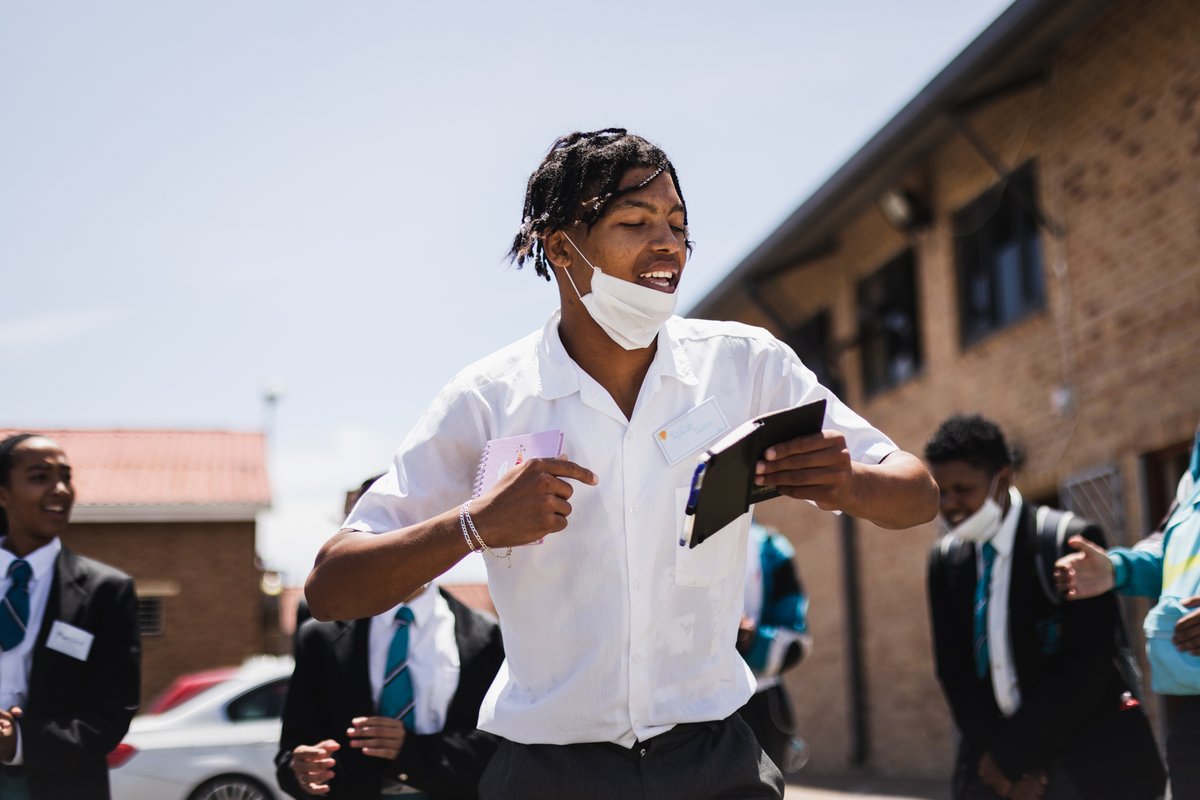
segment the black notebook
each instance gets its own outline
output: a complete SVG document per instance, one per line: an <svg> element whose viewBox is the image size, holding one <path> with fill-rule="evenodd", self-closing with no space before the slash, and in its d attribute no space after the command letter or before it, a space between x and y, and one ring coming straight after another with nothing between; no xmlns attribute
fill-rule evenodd
<svg viewBox="0 0 1200 800"><path fill-rule="evenodd" d="M817 433L822 429L826 402L822 399L808 404L763 415L740 425L709 448L701 457L693 478L680 544L692 548L749 510L750 505L778 496L780 492L775 486L754 484L755 467L770 446L796 438Z"/></svg>

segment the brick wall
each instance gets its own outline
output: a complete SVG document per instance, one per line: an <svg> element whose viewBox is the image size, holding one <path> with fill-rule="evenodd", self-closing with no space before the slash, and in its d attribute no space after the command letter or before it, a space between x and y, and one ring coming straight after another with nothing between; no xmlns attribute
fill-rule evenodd
<svg viewBox="0 0 1200 800"><path fill-rule="evenodd" d="M1114 464L1121 472L1130 531L1115 534L1137 538L1144 516L1139 459L1145 453L1190 438L1200 418L1200 371L1195 368L1200 329L1200 49L1200 3L1112 3L1111 7L1067 40L1052 62L1048 81L999 99L971 114L969 124L1010 169L1034 158L1039 206L1063 229L1062 237L1042 234L1046 308L964 350L959 338L951 215L998 181L985 160L962 137L949 138L906 176L906 185L919 186L934 209L934 224L907 239L890 228L873 207L842 228L837 251L777 279L767 288L795 323L822 308L831 308L837 339L848 342L856 333L854 285L909 245L914 249L924 365L919 376L864 401L857 349L847 349L839 361L849 402L905 449L918 454L940 420L956 411L979 411L997 420L1028 457L1017 484L1027 496L1051 495L1070 474L1101 464ZM881 773L932 777L948 775L955 733L933 672L925 587L926 555L936 535L932 525L905 532L880 531L862 522L858 538L869 751L867 767ZM813 749L810 772L843 772L850 754L844 591L837 524L817 513L773 501L760 508L760 518L783 529L792 538L811 598L814 655L788 678L801 729ZM770 322L742 296L732 297L718 315L767 326ZM1056 410L1049 393L1060 384L1073 388L1076 407L1065 415Z"/></svg>
<svg viewBox="0 0 1200 800"><path fill-rule="evenodd" d="M164 627L162 635L143 636L143 706L151 700L179 674L220 666L240 664L244 657L264 651L264 602L260 587L261 576L255 565L255 524L246 523L72 523L63 542L78 553L106 562L130 574L141 587L170 585L178 592L164 598Z"/></svg>

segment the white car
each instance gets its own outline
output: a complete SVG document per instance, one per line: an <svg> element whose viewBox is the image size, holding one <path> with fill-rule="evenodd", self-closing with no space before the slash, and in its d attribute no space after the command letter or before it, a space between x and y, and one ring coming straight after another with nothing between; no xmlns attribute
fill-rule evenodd
<svg viewBox="0 0 1200 800"><path fill-rule="evenodd" d="M249 659L233 676L210 687L165 713L136 717L121 744L109 756L111 789L113 800L282 800L286 797L277 786L273 761L280 739L280 714L294 663L290 657L263 656Z"/></svg>

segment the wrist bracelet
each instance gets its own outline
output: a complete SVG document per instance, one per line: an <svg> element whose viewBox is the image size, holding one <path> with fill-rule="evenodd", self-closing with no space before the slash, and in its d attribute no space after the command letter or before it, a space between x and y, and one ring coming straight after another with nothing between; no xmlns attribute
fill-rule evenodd
<svg viewBox="0 0 1200 800"><path fill-rule="evenodd" d="M510 545L502 556L484 542L475 526L469 511L469 501L462 503L459 510L460 525L463 529L464 536L467 536L468 529L479 547L479 551L485 551L491 555L507 562L507 567L511 568L511 557L513 549ZM470 537L467 544L471 544Z"/></svg>
<svg viewBox="0 0 1200 800"><path fill-rule="evenodd" d="M482 552L482 549L473 542L468 532L468 529L465 520L463 507L460 507L459 512L459 521L461 531L471 553L477 553Z"/></svg>

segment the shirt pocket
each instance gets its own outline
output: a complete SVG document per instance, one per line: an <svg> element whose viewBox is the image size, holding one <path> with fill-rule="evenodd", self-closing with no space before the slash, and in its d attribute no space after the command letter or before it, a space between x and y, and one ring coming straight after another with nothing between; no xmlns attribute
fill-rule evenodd
<svg viewBox="0 0 1200 800"><path fill-rule="evenodd" d="M686 503L691 491L689 486L675 489L675 529L672 533L672 540L675 550L675 584L681 586L703 587L712 585L727 577L744 554L745 546L744 538L736 534L743 526L744 515L717 532L694 548L679 544L684 526Z"/></svg>
<svg viewBox="0 0 1200 800"><path fill-rule="evenodd" d="M1183 606L1179 597L1163 596L1147 615L1143 626L1147 641L1147 654L1151 669L1153 690L1158 693L1172 695L1200 695L1200 657L1178 650L1172 640L1176 624L1181 617L1193 610Z"/></svg>

